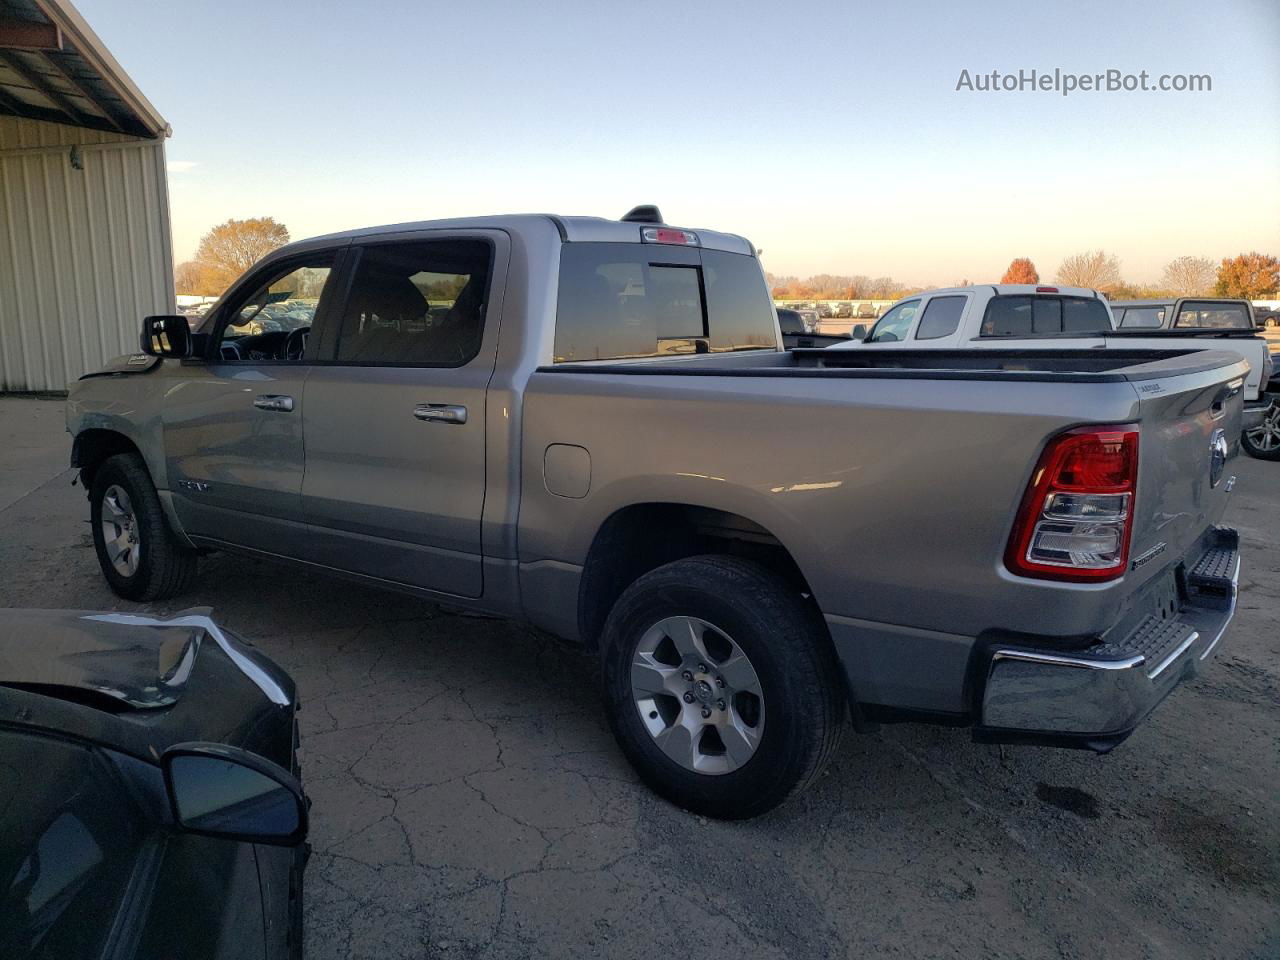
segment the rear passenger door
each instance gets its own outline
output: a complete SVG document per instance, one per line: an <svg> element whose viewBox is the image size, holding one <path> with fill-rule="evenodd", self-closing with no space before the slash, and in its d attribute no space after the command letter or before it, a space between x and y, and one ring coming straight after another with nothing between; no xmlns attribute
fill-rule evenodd
<svg viewBox="0 0 1280 960"><path fill-rule="evenodd" d="M463 597L479 597L482 592L481 522L485 491L486 390L495 365L501 298L510 245L506 235L497 231L466 231L449 235L432 231L363 244L351 250L354 262L342 303L325 329L317 361L308 378L303 420L307 447L302 492L303 511L309 527L309 560L335 569Z"/></svg>

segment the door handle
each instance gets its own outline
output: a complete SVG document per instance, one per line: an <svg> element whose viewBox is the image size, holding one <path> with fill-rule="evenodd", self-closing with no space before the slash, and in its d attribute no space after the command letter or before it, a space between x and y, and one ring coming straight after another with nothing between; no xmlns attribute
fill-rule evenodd
<svg viewBox="0 0 1280 960"><path fill-rule="evenodd" d="M417 404L412 412L416 419L427 422L440 422L458 424L465 424L467 420L467 407L460 405L436 404Z"/></svg>
<svg viewBox="0 0 1280 960"><path fill-rule="evenodd" d="M283 395L258 395L253 401L253 406L261 410L280 412L292 412L294 408L294 401L291 396Z"/></svg>

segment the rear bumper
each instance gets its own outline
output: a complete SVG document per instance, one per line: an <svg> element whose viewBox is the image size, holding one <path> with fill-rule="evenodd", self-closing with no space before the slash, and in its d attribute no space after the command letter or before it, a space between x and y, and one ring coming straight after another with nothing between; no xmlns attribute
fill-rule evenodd
<svg viewBox="0 0 1280 960"><path fill-rule="evenodd" d="M1032 742L1107 751L1124 739L1183 680L1195 675L1201 663L1213 653L1235 612L1240 561L1235 530L1214 529L1198 559L1176 575L1176 590L1161 596L1159 608L1145 615L1121 637L1105 636L1101 642L1082 650L1070 652L1007 644L992 644L982 657L981 717L975 728L975 738L991 742Z"/></svg>

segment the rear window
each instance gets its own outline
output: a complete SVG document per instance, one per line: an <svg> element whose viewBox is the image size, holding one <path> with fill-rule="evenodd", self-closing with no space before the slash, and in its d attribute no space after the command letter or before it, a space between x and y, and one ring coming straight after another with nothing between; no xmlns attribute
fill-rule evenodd
<svg viewBox="0 0 1280 960"><path fill-rule="evenodd" d="M717 251L652 244L608 243L572 243L562 246L554 355L555 362L635 358L691 353L777 348L774 312L758 261L754 257Z"/></svg>
<svg viewBox="0 0 1280 960"><path fill-rule="evenodd" d="M1110 331L1111 327L1106 307L1101 301L1091 298L1018 295L993 297L987 307L981 328L981 337L1025 337Z"/></svg>
<svg viewBox="0 0 1280 960"><path fill-rule="evenodd" d="M1123 328L1161 328L1165 322L1166 307L1151 307L1133 307L1123 308L1123 313L1119 320L1119 326Z"/></svg>
<svg viewBox="0 0 1280 960"><path fill-rule="evenodd" d="M1189 301L1182 305L1175 320L1174 326L1181 328L1208 328L1247 329L1253 327L1249 315L1244 305L1237 303L1221 303Z"/></svg>

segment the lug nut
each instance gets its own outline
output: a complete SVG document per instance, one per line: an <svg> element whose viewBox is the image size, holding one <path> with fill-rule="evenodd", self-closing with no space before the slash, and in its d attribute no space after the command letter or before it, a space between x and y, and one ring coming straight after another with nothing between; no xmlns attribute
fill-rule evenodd
<svg viewBox="0 0 1280 960"><path fill-rule="evenodd" d="M687 681L693 681L693 674L688 670L684 670L682 673L682 678Z"/></svg>
<svg viewBox="0 0 1280 960"><path fill-rule="evenodd" d="M704 674L708 672L707 666L703 663L698 663L698 671Z"/></svg>
<svg viewBox="0 0 1280 960"><path fill-rule="evenodd" d="M726 710L726 705L725 700L719 699L717 702L718 709L722 711Z"/></svg>
<svg viewBox="0 0 1280 960"><path fill-rule="evenodd" d="M725 687L725 682L721 676L716 676L716 685L722 688Z"/></svg>
<svg viewBox="0 0 1280 960"><path fill-rule="evenodd" d="M704 719L711 717L711 711L708 707L703 707L701 713Z"/></svg>
<svg viewBox="0 0 1280 960"><path fill-rule="evenodd" d="M683 696L684 701L687 703L692 703L694 700L694 695L690 692L686 692Z"/></svg>

